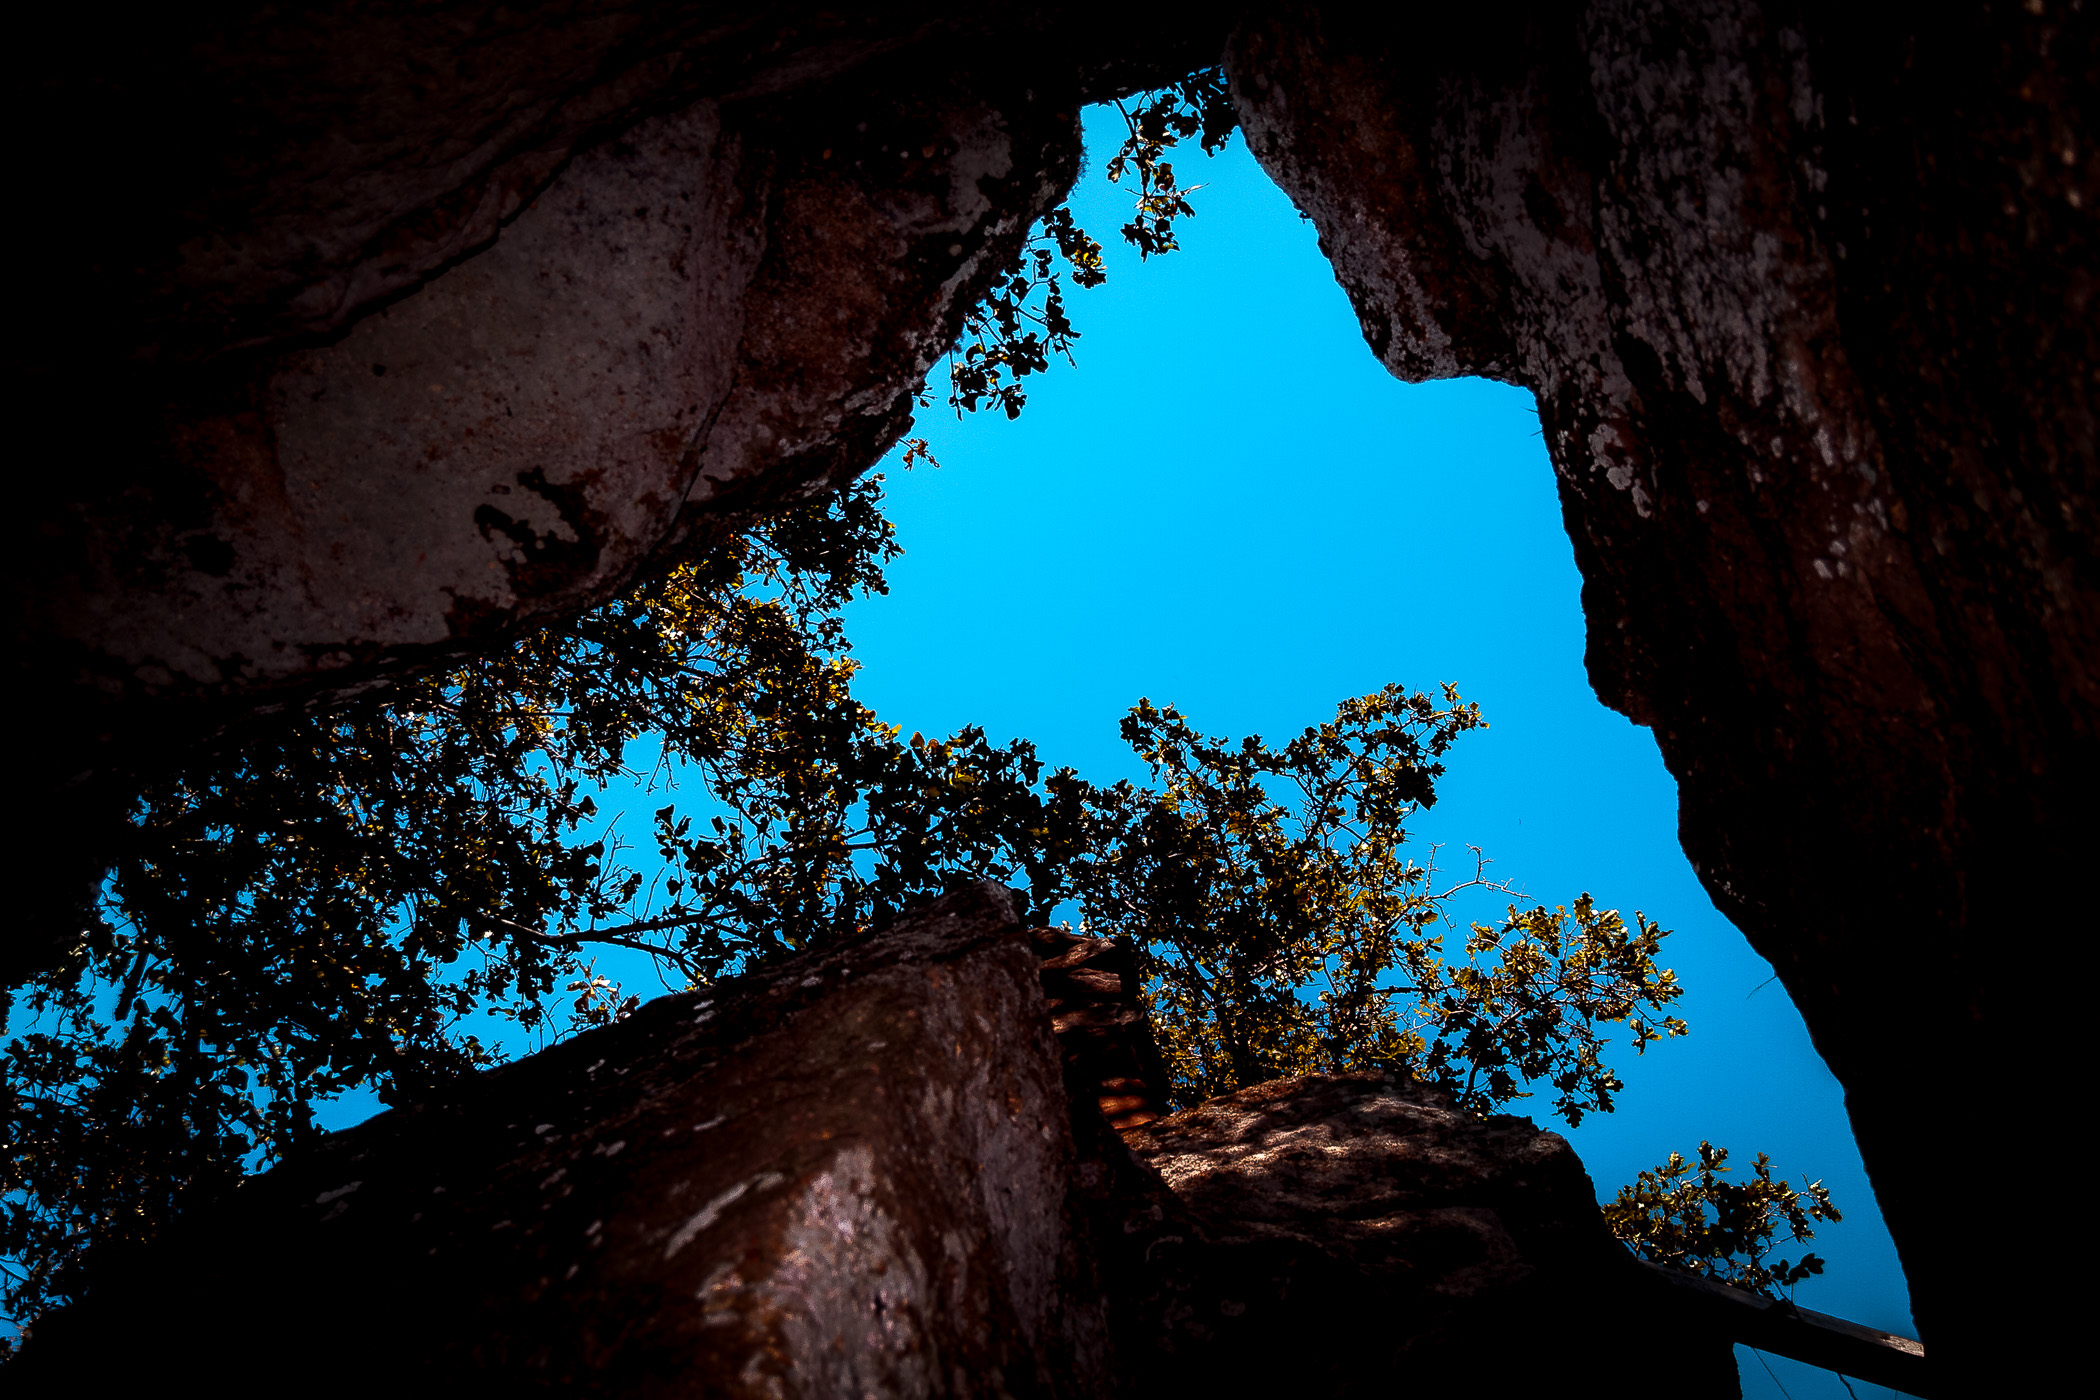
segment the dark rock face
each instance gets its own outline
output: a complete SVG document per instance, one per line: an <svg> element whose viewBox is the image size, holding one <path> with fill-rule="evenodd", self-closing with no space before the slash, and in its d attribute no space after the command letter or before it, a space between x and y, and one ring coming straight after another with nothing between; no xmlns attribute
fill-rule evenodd
<svg viewBox="0 0 2100 1400"><path fill-rule="evenodd" d="M808 3L706 4L685 0L600 0L579 6L530 0L507 6L321 0L293 11L250 5L154 14L115 29L87 12L56 10L24 18L17 39L39 62L9 84L10 115L26 137L17 175L36 214L0 234L23 263L38 270L12 308L20 335L2 350L11 365L49 368L70 360L180 365L325 337L489 243L577 153L646 119L704 100L747 108L787 94L800 106L838 106L834 84L894 56L912 85L938 85L952 70L1005 71L1016 85L1045 77L1063 93L1127 90L1214 60L1228 19L1171 3L1121 18L1112 39L1077 22L1086 12L1053 4L991 10L950 0L881 0L846 8ZM848 129L870 112L846 107Z"/></svg>
<svg viewBox="0 0 2100 1400"><path fill-rule="evenodd" d="M113 1392L175 1374L208 1378L218 1394L279 1394L292 1376L302 1393L482 1394L497 1390L631 1396L1090 1396L1109 1392L1106 1308L1066 1209L1075 1161L1059 1062L1032 950L1003 891L984 884L939 902L855 947L647 1005L632 1018L465 1084L457 1098L388 1113L255 1180L227 1210L166 1243L128 1277L42 1328L9 1375L11 1393L75 1393L85 1374Z"/></svg>
<svg viewBox="0 0 2100 1400"><path fill-rule="evenodd" d="M323 344L158 377L166 391L121 471L69 482L70 498L53 503L20 581L23 660L111 703L194 703L349 686L605 598L706 523L834 484L870 464L909 423L912 389L951 339L961 314L1077 170L1076 104L973 92L939 75L915 76L906 90L858 87L829 110L789 117L701 102L649 120L578 154L489 247Z"/></svg>
<svg viewBox="0 0 2100 1400"><path fill-rule="evenodd" d="M1590 1180L1566 1141L1519 1118L1470 1119L1439 1093L1402 1077L1309 1076L1263 1084L1123 1133L1123 1142L1172 1192L1168 1201L1133 1199L1106 1238L1131 1258L1105 1270L1115 1291L1118 1355L1136 1394L1189 1384L1189 1393L1253 1393L1258 1385L1318 1396L1390 1395L1395 1385L1510 1395L1612 1374L1637 1354L1646 1375L1681 1395L1735 1396L1734 1358L1725 1337L1674 1333L1639 1306L1637 1267L1604 1229Z"/></svg>
<svg viewBox="0 0 2100 1400"><path fill-rule="evenodd" d="M757 510L825 489L872 464L910 422L913 392L987 282L1076 173L1079 104L1215 60L1228 17L1170 3L1105 29L1058 5L1010 11L948 3L726 6L666 1L496 7L339 1L309 7L175 11L112 31L81 11L38 16L21 41L39 60L8 87L9 113L25 136L24 217L0 234L22 277L0 375L31 525L7 566L17 701L39 735L28 787L65 804L55 824L106 850L129 778L255 711L351 693L591 605ZM91 855L59 898L70 907L95 873ZM0 957L10 978L44 955L18 949Z"/></svg>
<svg viewBox="0 0 2100 1400"><path fill-rule="evenodd" d="M1474 1121L1438 1093L1402 1077L1355 1075L1298 1077L1255 1086L1123 1134L1126 1144L1191 1208L1213 1222L1219 1242L1295 1241L1317 1245L1353 1268L1407 1292L1460 1299L1508 1290L1543 1269L1594 1263L1610 1254L1589 1179L1564 1139L1508 1115Z"/></svg>
<svg viewBox="0 0 2100 1400"><path fill-rule="evenodd" d="M1682 841L1714 899L1776 966L1839 1078L1938 1363L1995 1367L2003 1336L2047 1332L2050 1242L1947 1227L1941 1180L1999 1180L2016 1150L1990 1133L1945 1134L1941 1104L1987 1100L2018 1117L2036 1109L2068 1033L2039 1026L2020 947L2053 923L2046 872L2071 867L2089 837L2100 649L2094 504L2100 329L2092 304L2100 185L2100 26L2089 6L1998 6L1895 28L1805 5L1615 2L1385 17L1347 6L1266 8L1235 37L1228 60L1253 149L1316 223L1373 349L1402 378L1483 373L1534 388L1584 582L1591 678L1604 700L1653 729L1682 792Z"/></svg>
<svg viewBox="0 0 2100 1400"><path fill-rule="evenodd" d="M112 1391L210 1375L215 1393L325 1395L535 1393L640 1396L1058 1397L1241 1394L1284 1384L1315 1396L1389 1395L1396 1380L1504 1394L1638 1359L1645 1372L1694 1397L1736 1394L1727 1339L1699 1328L1680 1334L1647 1313L1654 1289L1604 1230L1588 1177L1564 1140L1513 1117L1474 1121L1432 1089L1388 1076L1311 1076L1268 1084L1116 1134L1095 1098L1123 1116L1160 1095L1140 1074L1158 1061L1143 1023L1113 1014L1135 1003L1111 943L1018 926L1006 891L981 883L848 947L649 1004L630 1018L333 1137L307 1158L276 1168L136 1259L112 1263L91 1297L45 1321L7 1374L11 1394L75 1394L84 1375Z"/></svg>

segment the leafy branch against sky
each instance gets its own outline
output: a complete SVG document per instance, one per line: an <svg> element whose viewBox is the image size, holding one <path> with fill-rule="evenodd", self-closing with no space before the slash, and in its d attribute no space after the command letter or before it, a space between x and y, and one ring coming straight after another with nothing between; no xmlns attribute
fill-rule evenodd
<svg viewBox="0 0 2100 1400"><path fill-rule="evenodd" d="M1069 199L1047 214L1013 262L998 275L984 298L966 317L961 339L949 358L950 405L958 414L993 405L1015 419L1027 401L1022 380L1048 369L1053 356L1074 363L1073 346L1080 334L1068 314L1063 279L1082 289L1101 286L1108 278L1100 243L1075 223ZM1179 143L1194 138L1207 156L1222 149L1238 126L1221 69L1212 67L1164 88L1114 103L1126 126L1123 141L1102 169L1108 182L1119 184L1129 175L1134 185L1134 211L1119 233L1144 258L1177 250L1176 220L1195 217L1189 189L1180 186L1170 157Z"/></svg>

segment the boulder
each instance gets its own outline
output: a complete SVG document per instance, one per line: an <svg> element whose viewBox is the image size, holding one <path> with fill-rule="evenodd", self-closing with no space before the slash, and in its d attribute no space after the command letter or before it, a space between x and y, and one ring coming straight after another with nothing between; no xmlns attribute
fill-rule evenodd
<svg viewBox="0 0 2100 1400"><path fill-rule="evenodd" d="M1651 1307L1640 1268L1604 1228L1591 1181L1566 1140L1513 1116L1476 1119L1458 1110L1448 1095L1401 1075L1305 1076L1262 1084L1122 1133L1131 1155L1171 1193L1165 1200L1132 1194L1105 1240L1122 1234L1121 1263L1108 1266L1126 1393L1248 1393L1277 1387L1312 1396L1391 1395L1396 1387L1488 1394L1567 1390L1610 1380L1634 1364L1676 1394L1735 1397L1738 1391L1729 1339Z"/></svg>
<svg viewBox="0 0 2100 1400"><path fill-rule="evenodd" d="M857 77L810 110L699 101L643 119L575 154L507 218L494 242L313 344L292 340L189 366L144 368L99 390L111 461L39 486L34 548L14 560L14 655L58 726L117 725L129 714L195 730L252 706L342 693L594 604L754 511L826 490L871 465L908 426L919 381L956 336L962 316L1077 172L1077 101L916 71Z"/></svg>
<svg viewBox="0 0 2100 1400"><path fill-rule="evenodd" d="M272 1170L39 1329L8 1376L11 1394L76 1394L86 1375L111 1393L183 1376L224 1395L523 1392L623 1396L1101 1397L1111 1389L1105 1303L1067 1209L1076 1158L1036 957L1004 890L984 884L957 893L848 948L802 955L746 977L648 1003L631 1017L329 1138L313 1154Z"/></svg>
<svg viewBox="0 0 2100 1400"><path fill-rule="evenodd" d="M1075 1228L1093 1254L1109 1308L1120 1394L1134 1397L1283 1387L1317 1396L1388 1395L1399 1381L1498 1393L1525 1387L1562 1388L1638 1358L1648 1373L1697 1398L1739 1395L1728 1320L1753 1299L1731 1295L1732 1310L1687 1308L1678 1295L1697 1281L1638 1265L1605 1229L1593 1185L1566 1139L1512 1115L1478 1119L1458 1109L1450 1095L1400 1074L1312 1075L1269 1082L1169 1116L1169 1080L1140 992L1133 950L1116 940L1045 928L1033 933L1054 1030L1062 1047L1078 1160L1073 1197Z"/></svg>

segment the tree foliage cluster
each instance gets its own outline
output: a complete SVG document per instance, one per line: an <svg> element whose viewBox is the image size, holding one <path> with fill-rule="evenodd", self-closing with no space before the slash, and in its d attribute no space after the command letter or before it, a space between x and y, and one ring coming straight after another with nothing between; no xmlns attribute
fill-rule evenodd
<svg viewBox="0 0 2100 1400"><path fill-rule="evenodd" d="M98 919L60 967L0 996L0 1306L23 1321L80 1293L100 1253L149 1240L179 1213L313 1142L317 1107L355 1090L399 1106L524 1046L622 1017L638 999L598 967L607 948L646 952L667 987L702 985L766 960L843 938L971 879L994 878L1133 946L1181 1105L1282 1075L1379 1067L1411 1070L1483 1113L1540 1089L1567 1123L1614 1106L1606 1033L1622 1026L1635 1051L1683 1031L1675 977L1657 963L1665 930L1578 898L1565 907L1510 901L1505 918L1462 924L1454 914L1463 891L1496 890L1479 858L1453 882L1409 852L1408 823L1433 802L1448 747L1484 721L1450 686L1434 696L1389 685L1282 744L1207 736L1174 708L1140 700L1122 726L1150 781L1098 785L971 726L940 740L905 734L856 702L841 610L854 596L884 591L883 566L898 553L875 476L750 527L602 607L482 656L321 712L282 715L142 790ZM955 407L1020 411L1020 380L1071 349L1052 252L1082 287L1100 282L1099 249L1061 209L980 309L954 366ZM1174 250L1174 221L1193 212L1166 156L1179 139L1221 148L1233 123L1215 70L1123 106L1129 134L1109 173L1136 173L1140 199L1123 235L1146 256ZM1740 1209L1720 1231L1694 1237L1681 1208L1666 1229L1623 1213L1631 1238L1680 1259L1761 1239ZM598 807L609 789L661 795L635 834Z"/></svg>
<svg viewBox="0 0 2100 1400"><path fill-rule="evenodd" d="M1252 736L1235 743L1202 735L1176 709L1139 702L1121 730L1157 785L1084 789L1085 840L1069 867L1068 886L1089 931L1125 938L1135 948L1178 1104L1186 1105L1286 1074L1400 1068L1454 1090L1467 1108L1483 1113L1527 1094L1529 1082L1551 1086L1553 1110L1571 1124L1611 1106L1620 1081L1603 1060L1600 1026L1627 1025L1635 1052L1686 1027L1664 1011L1680 994L1674 975L1655 963L1665 932L1637 914L1632 934L1616 911L1598 911L1586 893L1570 909L1511 903L1504 920L1459 930L1451 910L1461 891L1491 885L1477 856L1469 878L1443 886L1434 863L1411 858L1407 823L1433 800L1443 754L1457 736L1485 724L1448 684L1437 698L1395 686L1341 703L1334 718L1275 748Z"/></svg>
<svg viewBox="0 0 2100 1400"><path fill-rule="evenodd" d="M1107 276L1100 243L1077 226L1068 201L1049 213L1010 266L1004 269L966 319L958 347L950 357L950 404L958 413L995 405L1010 419L1018 416L1026 402L1025 377L1048 370L1053 356L1072 362L1072 348L1079 335L1066 310L1064 276L1081 288L1102 286ZM1126 129L1124 139L1103 168L1111 184L1132 175L1136 188L1133 213L1119 232L1143 259L1177 250L1176 220L1196 215L1168 157L1179 142L1195 137L1206 156L1222 150L1238 125L1221 67L1196 72L1168 87L1115 103Z"/></svg>
<svg viewBox="0 0 2100 1400"><path fill-rule="evenodd" d="M321 714L295 714L141 792L104 912L66 962L17 992L19 1028L4 1049L6 1132L0 1243L18 1316L76 1294L97 1246L148 1239L179 1211L311 1142L317 1105L356 1088L401 1105L496 1059L503 1033L532 1042L619 1017L634 1002L593 960L608 946L647 951L673 986L702 985L756 963L845 937L967 881L989 876L1135 943L1182 1104L1284 1074L1381 1066L1414 1069L1485 1112L1545 1077L1569 1122L1612 1102L1599 1027L1630 1021L1637 1046L1683 1026L1660 1012L1679 992L1654 961L1662 931L1594 911L1523 908L1446 948L1450 891L1404 853L1407 820L1433 800L1444 748L1481 719L1448 688L1439 700L1389 686L1279 747L1204 737L1175 710L1140 702L1123 729L1158 781L1100 786L1044 765L1025 739L995 746L975 727L940 740L905 736L855 701L838 609L894 549L874 478L755 530L630 595L502 651ZM650 813L646 840L623 845L596 806L608 785L653 781L689 794Z"/></svg>
<svg viewBox="0 0 2100 1400"><path fill-rule="evenodd" d="M794 744L827 746L867 721L847 695L838 610L857 590L880 586L880 563L894 547L873 480L759 526L623 598L504 649L325 712L289 714L142 790L109 878L104 912L61 965L0 999L11 1015L0 1123L0 1260L6 1261L9 1310L20 1316L77 1293L88 1247L150 1238L187 1200L210 1197L312 1138L314 1106L358 1088L397 1104L497 1058L491 1039L545 1036L616 1015L623 1000L592 966L591 946L644 946L621 912L646 902L648 881L601 830L595 797L638 747L688 762L747 809L752 828L794 841L795 782L823 782ZM717 866L736 864L751 907L792 908L792 878L764 853L721 840ZM709 979L734 960L698 926L675 950L689 977Z"/></svg>
<svg viewBox="0 0 2100 1400"><path fill-rule="evenodd" d="M1843 1219L1822 1181L1812 1181L1797 1192L1786 1180L1773 1180L1768 1156L1760 1151L1753 1162L1751 1178L1738 1182L1726 1181L1728 1150L1701 1141L1696 1165L1674 1151L1659 1167L1641 1172L1636 1182L1623 1186L1603 1211L1614 1234L1644 1259L1773 1297L1824 1271L1824 1260L1806 1250L1796 1262L1771 1252L1782 1245L1804 1243L1815 1236L1814 1223Z"/></svg>

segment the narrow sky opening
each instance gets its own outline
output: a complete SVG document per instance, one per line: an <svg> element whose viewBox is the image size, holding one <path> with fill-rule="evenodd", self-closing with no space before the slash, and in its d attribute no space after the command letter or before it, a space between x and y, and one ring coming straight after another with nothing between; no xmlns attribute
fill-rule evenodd
<svg viewBox="0 0 2100 1400"><path fill-rule="evenodd" d="M1454 746L1439 803L1415 835L1453 869L1481 846L1495 875L1554 905L1590 890L1602 906L1642 910L1673 931L1663 958L1685 981L1690 1037L1613 1061L1628 1084L1619 1109L1568 1133L1602 1194L1706 1138L1743 1163L1766 1150L1780 1176L1827 1181L1846 1217L1812 1242L1831 1272L1799 1287L1802 1305L1911 1335L1906 1288L1844 1117L1842 1095L1769 967L1714 909L1676 842L1676 789L1648 732L1602 706L1586 681L1578 576L1529 392L1476 379L1406 386L1373 360L1314 234L1237 139L1221 157L1176 160L1183 184L1201 184L1178 252L1143 264L1114 232L1128 218L1129 195L1102 180L1099 163L1121 132L1112 108L1089 115L1090 164L1073 202L1078 221L1104 243L1111 275L1103 288L1068 291L1079 360L1034 379L1020 419L924 410L918 424L943 466L882 466L904 556L889 569L891 592L849 610L860 697L887 721L934 736L979 723L994 741L1029 737L1049 765L1070 764L1094 782L1143 773L1116 733L1120 716L1142 696L1176 705L1208 733L1283 738L1331 716L1336 702L1395 681L1420 690L1451 680L1492 725ZM1845 1393L1835 1376L1773 1358L1770 1365L1796 1399ZM1780 1394L1764 1366L1743 1357L1745 1395Z"/></svg>
<svg viewBox="0 0 2100 1400"><path fill-rule="evenodd" d="M1145 775L1116 728L1139 697L1176 705L1207 733L1282 739L1332 716L1336 702L1396 682L1427 691L1449 680L1491 723L1454 746L1437 807L1413 829L1419 857L1467 871L1479 846L1493 875L1552 905L1589 890L1601 906L1643 911L1673 931L1662 957L1684 980L1691 1035L1634 1058L1621 1041L1611 1062L1627 1081L1618 1110L1567 1132L1603 1197L1676 1150L1691 1156L1703 1138L1730 1149L1743 1171L1760 1149L1789 1180L1824 1179L1846 1215L1812 1242L1831 1272L1798 1288L1802 1305L1911 1336L1907 1289L1848 1129L1840 1090L1770 968L1712 906L1676 842L1676 788L1649 733L1602 706L1586 681L1580 586L1530 393L1479 379L1402 385L1372 358L1314 234L1237 139L1215 160L1190 153L1175 162L1182 184L1200 184L1179 252L1144 263L1117 236L1131 197L1101 179L1100 161L1121 135L1113 108L1088 113L1090 164L1072 203L1079 222L1104 243L1108 285L1067 293L1079 329L1078 362L1032 379L1021 418L924 409L917 426L943 465L904 470L898 453L880 465L904 556L888 569L891 592L848 609L859 697L887 722L936 737L976 723L996 742L1030 738L1048 765L1070 765L1095 782ZM1745 1396L1844 1397L1836 1375L1738 1349ZM642 840L650 810L668 800L696 808L697 793L607 792L607 824ZM599 968L645 996L660 980L646 957L609 949ZM343 1128L371 1114L377 1100L357 1093L323 1109L324 1126ZM1491 919L1499 904L1481 899L1464 912Z"/></svg>

